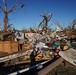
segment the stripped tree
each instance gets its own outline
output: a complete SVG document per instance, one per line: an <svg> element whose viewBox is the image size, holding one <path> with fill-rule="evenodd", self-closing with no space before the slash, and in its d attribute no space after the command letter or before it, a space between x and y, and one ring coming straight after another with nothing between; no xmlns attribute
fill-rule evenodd
<svg viewBox="0 0 76 75"><path fill-rule="evenodd" d="M4 21L3 19L4 23L4 32L6 32L8 27L9 27L11 26L6 24L8 24L8 14L12 12L16 9L17 6L21 4L21 8L25 5L21 2L15 2L15 3L8 11L7 8L7 4L5 0L3 0L4 6L4 8L0 6L0 8L4 14Z"/></svg>
<svg viewBox="0 0 76 75"><path fill-rule="evenodd" d="M53 14L48 14L48 16L44 10L44 15L40 15L44 18L42 21L43 22L39 22L41 23L37 26L40 27L42 28L43 31L44 29L47 34L48 30L48 23L52 17Z"/></svg>
<svg viewBox="0 0 76 75"><path fill-rule="evenodd" d="M72 25L72 29L76 29L75 27L76 25L76 18L74 21L73 19Z"/></svg>

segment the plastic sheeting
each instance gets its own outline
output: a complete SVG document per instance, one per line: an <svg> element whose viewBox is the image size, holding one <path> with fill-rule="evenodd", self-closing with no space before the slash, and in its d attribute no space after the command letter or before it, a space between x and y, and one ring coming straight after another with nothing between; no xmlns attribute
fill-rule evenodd
<svg viewBox="0 0 76 75"><path fill-rule="evenodd" d="M37 44L36 47L37 48L48 48L48 46L44 45L46 44L41 42Z"/></svg>
<svg viewBox="0 0 76 75"><path fill-rule="evenodd" d="M60 50L59 55L67 61L76 66L76 50L71 48L69 50L65 51L61 51Z"/></svg>

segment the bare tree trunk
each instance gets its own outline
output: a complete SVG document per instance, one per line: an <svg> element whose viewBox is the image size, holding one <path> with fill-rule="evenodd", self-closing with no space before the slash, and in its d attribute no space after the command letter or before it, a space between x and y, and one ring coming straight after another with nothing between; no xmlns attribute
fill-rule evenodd
<svg viewBox="0 0 76 75"><path fill-rule="evenodd" d="M48 21L46 19L46 33L48 33Z"/></svg>
<svg viewBox="0 0 76 75"><path fill-rule="evenodd" d="M45 26L46 24L45 28L46 28L45 32L48 33L48 17L47 16L43 17L45 18Z"/></svg>
<svg viewBox="0 0 76 75"><path fill-rule="evenodd" d="M7 15L8 14L4 13L4 32L8 31L7 30Z"/></svg>
<svg viewBox="0 0 76 75"><path fill-rule="evenodd" d="M18 2L13 5L11 9L7 11L7 4L5 0L3 0L4 6L4 7L3 9L0 5L0 8L4 14L4 20L3 18L4 24L4 32L6 32L8 27L7 28L8 18L8 14L15 10L18 5L21 4L22 5L21 8L25 7L23 6L25 5L21 2Z"/></svg>

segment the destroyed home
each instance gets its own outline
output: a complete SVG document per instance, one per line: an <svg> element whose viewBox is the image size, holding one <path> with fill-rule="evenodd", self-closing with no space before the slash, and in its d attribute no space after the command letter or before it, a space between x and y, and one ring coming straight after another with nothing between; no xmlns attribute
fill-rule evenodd
<svg viewBox="0 0 76 75"><path fill-rule="evenodd" d="M33 7L34 3L32 6L28 7L28 5L26 4L32 3L35 1L36 3L36 1L37 0L31 1L23 1L23 0L20 2L17 0L1 0L0 3L0 19L3 19L2 22L0 21L1 24L0 25L3 25L0 32L0 75L37 75L75 75L76 73L76 21L73 17L70 24L65 26L61 25L58 21L56 23L52 23L54 19L57 14L55 15L54 16L55 12L51 8L55 6L52 6L50 9L49 7L47 8L50 13L46 12L45 10L43 11L43 7L41 10L43 13L43 14L44 15L40 15L42 13L40 11L37 7L35 10L35 6L34 6L35 12L32 13L33 9L31 8L30 10L30 14L26 14L25 17L22 12L24 10L28 11L25 8L30 9L28 8ZM14 13L16 13L15 18L16 16L17 21L11 23L10 18L13 15L9 15L15 12L13 11L17 11ZM48 2L46 7L52 5L50 3L54 1L46 0L48 1L40 1L44 4L47 2ZM36 25L33 24L33 27L31 24L34 20L34 24L36 20L40 20L36 27ZM38 1L39 5L38 5L40 9L43 5ZM58 18L61 23L61 19L62 21L61 17L60 19ZM37 9L38 11L38 12L36 15L36 11L37 12L36 9ZM57 4L63 3L59 0L60 3ZM38 14L39 14L40 16L35 16ZM69 18L69 16L67 21L68 23ZM14 4L12 7L10 6L13 4ZM40 17L40 19L37 18ZM22 26L23 28L23 29L21 28ZM62 1L65 2L67 1ZM58 16L59 18L59 13ZM55 2L57 2L56 0ZM52 13L50 12L52 11ZM14 23L14 27L13 25ZM29 25L30 23L30 27ZM22 11L19 11L20 10Z"/></svg>

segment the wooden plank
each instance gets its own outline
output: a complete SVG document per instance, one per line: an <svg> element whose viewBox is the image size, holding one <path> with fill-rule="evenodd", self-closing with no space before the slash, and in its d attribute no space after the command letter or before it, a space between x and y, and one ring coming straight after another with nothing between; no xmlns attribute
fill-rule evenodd
<svg viewBox="0 0 76 75"><path fill-rule="evenodd" d="M27 55L29 52L30 50L32 53L33 49L29 50L25 51L27 50L23 51L21 51L16 53L7 55L8 56L0 57L0 63L3 62L11 60L19 57Z"/></svg>
<svg viewBox="0 0 76 75"><path fill-rule="evenodd" d="M42 69L42 70L37 73L39 75L46 75L49 71L53 69L61 63L64 59L61 57L58 59L57 60L46 67Z"/></svg>
<svg viewBox="0 0 76 75"><path fill-rule="evenodd" d="M17 75L27 71L31 72L28 70L31 70L37 67L41 64L42 65L46 64L50 61L52 61L50 60L52 59L48 60L37 64L27 68L25 68L21 70L19 70L15 72L8 74L9 75ZM28 75L29 75L29 74L28 73Z"/></svg>
<svg viewBox="0 0 76 75"><path fill-rule="evenodd" d="M27 63L31 63L31 61L29 60L24 60L26 61L21 61L15 62L16 65L21 64Z"/></svg>
<svg viewBox="0 0 76 75"><path fill-rule="evenodd" d="M0 57L2 57L8 55L8 53L6 52L1 52L0 50Z"/></svg>
<svg viewBox="0 0 76 75"><path fill-rule="evenodd" d="M19 64L28 63L32 63L31 60L21 60L23 61L19 61L15 62L15 64ZM47 59L44 58L40 60L36 60L36 62L41 61L46 61L50 59L51 58Z"/></svg>

